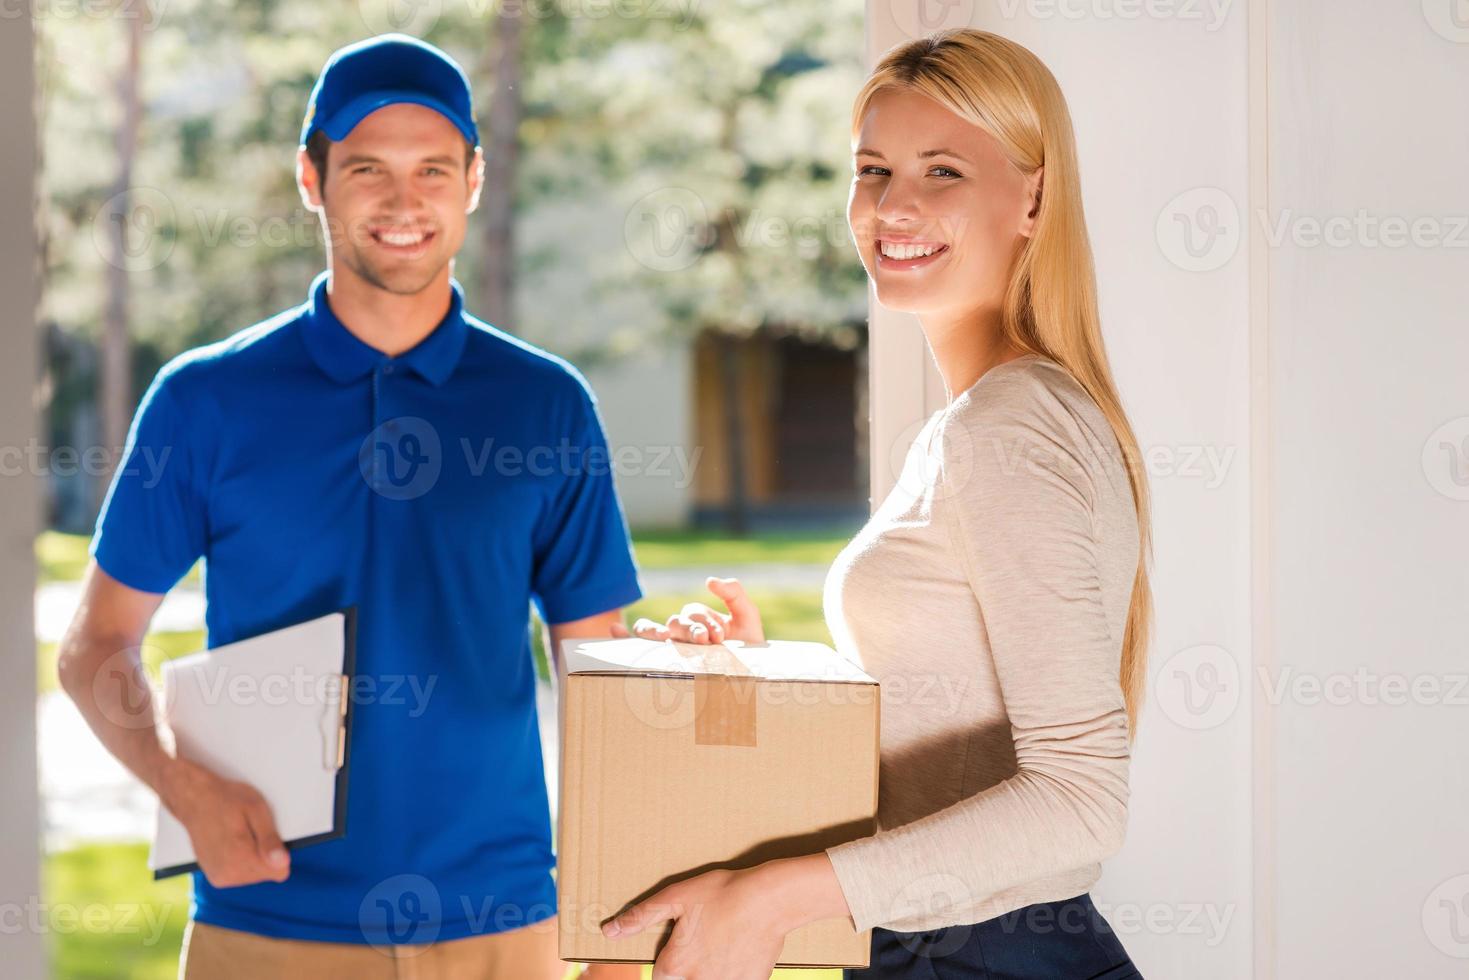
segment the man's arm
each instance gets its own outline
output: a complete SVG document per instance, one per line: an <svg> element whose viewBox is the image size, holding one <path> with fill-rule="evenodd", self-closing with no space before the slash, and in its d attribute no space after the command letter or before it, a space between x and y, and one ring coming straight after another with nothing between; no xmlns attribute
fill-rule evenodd
<svg viewBox="0 0 1469 980"><path fill-rule="evenodd" d="M550 668L554 678L560 678L560 653L561 641L568 639L604 639L619 635L626 636L628 632L614 633L614 626L624 626L621 609L613 609L596 615L578 620L549 625L545 632L550 635L546 642Z"/></svg>
<svg viewBox="0 0 1469 980"><path fill-rule="evenodd" d="M141 667L141 646L149 624L164 596L132 589L111 578L92 561L84 575L81 601L61 641L58 662L59 682L105 747L146 785L160 795L164 770L171 758L161 742L155 721L151 694Z"/></svg>
<svg viewBox="0 0 1469 980"><path fill-rule="evenodd" d="M111 577L92 561L84 577L82 601L61 642L58 661L59 682L104 746L158 796L188 831L202 870L216 888L287 878L290 860L278 835L269 806L259 792L243 783L222 779L201 766L175 757L165 743L141 662L141 643L164 595L136 590Z"/></svg>
<svg viewBox="0 0 1469 980"><path fill-rule="evenodd" d="M582 639L610 638L614 636L614 625L623 627L623 615L621 609L614 609L589 617L564 623L550 624L545 631L548 636L546 642L550 668L559 690L561 666L560 655L560 641L567 639ZM642 966L635 964L618 964L601 963L589 965L580 976L587 980L638 980L642 975ZM627 635L625 628L620 635Z"/></svg>

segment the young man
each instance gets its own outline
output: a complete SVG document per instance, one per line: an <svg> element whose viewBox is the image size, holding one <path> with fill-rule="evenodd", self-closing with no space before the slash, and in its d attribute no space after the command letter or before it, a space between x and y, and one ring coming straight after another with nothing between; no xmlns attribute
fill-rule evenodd
<svg viewBox="0 0 1469 980"><path fill-rule="evenodd" d="M198 978L459 977L553 980L567 971L555 953L553 858L529 644L529 606L537 603L552 637L607 636L640 591L594 396L572 366L467 315L451 267L481 190L483 167L467 78L443 51L403 35L383 35L335 52L315 85L298 150L298 188L327 231L328 263L303 305L170 361L153 381L134 420L126 456L99 518L82 604L62 645L61 680L101 739L187 827L200 862L180 976ZM147 686L137 674L138 647L161 598L201 556L206 556L207 627L211 647L354 606L359 612L347 836L287 853L260 794L170 754L156 736Z"/></svg>

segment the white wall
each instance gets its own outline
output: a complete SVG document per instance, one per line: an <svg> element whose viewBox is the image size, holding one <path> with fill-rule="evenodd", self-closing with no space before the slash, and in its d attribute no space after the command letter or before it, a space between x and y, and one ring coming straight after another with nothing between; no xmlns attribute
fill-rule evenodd
<svg viewBox="0 0 1469 980"><path fill-rule="evenodd" d="M1270 254L1271 535L1271 679L1288 683L1276 716L1274 770L1278 976L1450 978L1469 975L1469 694L1462 686L1469 668L1469 368L1469 4L1454 0L1390 4L1366 0L1295 0L1277 5L1270 33L1270 226L1292 230ZM1312 678L1347 687L1341 705L1312 697ZM1312 240L1312 223L1336 218L1344 233L1332 244ZM1393 221L1410 230L1419 221L1417 241L1396 242ZM1409 685L1403 704L1391 685Z"/></svg>
<svg viewBox="0 0 1469 980"><path fill-rule="evenodd" d="M615 479L626 517L631 527L680 526L686 522L692 509L694 476L697 467L706 463L694 442L693 354L687 341L670 339L660 344L643 346L635 352L586 368L584 373L596 393L613 456Z"/></svg>
<svg viewBox="0 0 1469 980"><path fill-rule="evenodd" d="M1469 296L1468 170L1469 6L1459 0L1399 4L1335 0L1009 0L908 3L869 0L869 56L937 26L979 26L1023 42L1051 66L1068 97L1075 122L1109 353L1148 462L1155 509L1154 587L1158 611L1150 699L1135 752L1129 841L1093 892L1148 977L1460 977L1469 955L1469 770L1465 721L1469 534ZM914 322L873 307L873 487L880 500L916 421L943 401ZM1312 243L1312 221L1356 214L1376 219L1422 220L1419 245L1374 244L1394 229L1351 230L1342 246ZM1425 685L1415 704L1392 705L1386 675ZM1350 686L1343 704L1315 703L1311 683L1330 679Z"/></svg>
<svg viewBox="0 0 1469 980"><path fill-rule="evenodd" d="M0 964L0 973L14 980L38 980L44 975L43 934L32 926L39 911L39 826L36 757L36 667L33 621L34 543L38 525L38 474L18 471L12 452L0 480L0 645L7 666L0 690ZM34 90L30 7L23 5L8 10L0 43L0 127L6 134L6 148L0 156L0 294L7 298L0 308L0 336L4 336L5 356L0 359L0 449L24 448L38 432L34 402L37 356L34 213L35 125L31 109Z"/></svg>
<svg viewBox="0 0 1469 980"><path fill-rule="evenodd" d="M659 264L659 256L628 237L629 215L650 199L643 195L630 213L625 188L607 186L604 194L571 201L545 203L517 222L517 238L527 251L557 250L565 260L532 271L517 282L518 335L554 351L568 354L588 378L597 396L614 457L619 495L629 522L634 526L679 526L687 520L693 507L692 466L696 465L693 368L690 338L671 332L656 337L628 326L657 321L663 314L645 298L631 292L607 294L600 277L607 275L607 256L625 254L629 265L659 272L677 271ZM611 352L600 362L581 357L576 353L587 348Z"/></svg>

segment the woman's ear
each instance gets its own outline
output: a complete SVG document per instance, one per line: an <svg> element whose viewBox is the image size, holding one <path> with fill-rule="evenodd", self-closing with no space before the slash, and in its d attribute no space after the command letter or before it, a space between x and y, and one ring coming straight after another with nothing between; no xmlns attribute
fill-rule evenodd
<svg viewBox="0 0 1469 980"><path fill-rule="evenodd" d="M1020 234L1027 238L1032 236L1039 212L1043 190L1043 167L1039 167L1026 179L1027 193L1026 198L1028 206L1026 215L1021 223Z"/></svg>

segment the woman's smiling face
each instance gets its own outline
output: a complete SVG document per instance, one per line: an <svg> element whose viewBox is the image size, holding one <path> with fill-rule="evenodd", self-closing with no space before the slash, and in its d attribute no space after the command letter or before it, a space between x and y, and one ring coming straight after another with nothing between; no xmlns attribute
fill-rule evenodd
<svg viewBox="0 0 1469 980"><path fill-rule="evenodd" d="M1011 164L992 135L911 88L890 88L879 91L868 104L854 148L854 176L848 204L848 223L881 305L902 312L961 315L980 306L997 305L1003 296L1016 250L1033 225L1031 188L1040 174L1029 180Z"/></svg>

